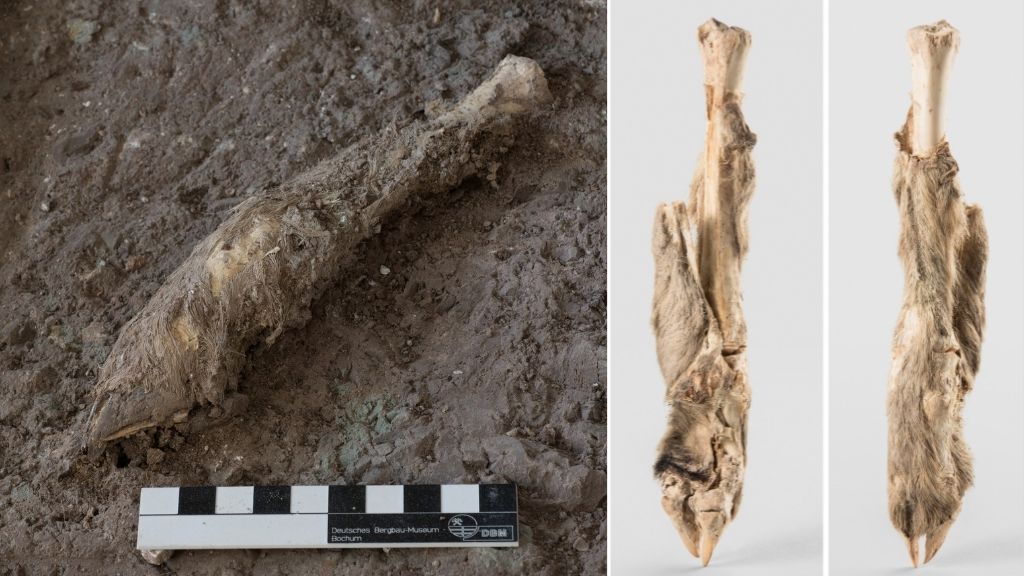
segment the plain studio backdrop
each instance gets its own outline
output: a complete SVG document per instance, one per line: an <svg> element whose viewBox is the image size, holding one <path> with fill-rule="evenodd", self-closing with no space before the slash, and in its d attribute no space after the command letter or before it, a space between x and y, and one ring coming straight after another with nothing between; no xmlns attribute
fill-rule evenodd
<svg viewBox="0 0 1024 576"><path fill-rule="evenodd" d="M717 574L821 574L822 454L822 151L821 9L819 1L733 2L615 2L610 9L610 231L609 310L610 368L610 572L614 574L674 574L700 570L700 562L686 551L660 504L660 490L651 473L658 442L666 427L665 386L658 367L650 321L654 271L650 246L655 210L659 203L685 199L704 141L706 122L701 58L696 37L697 27L711 17L747 29L753 36L745 73L743 111L758 140L753 152L758 179L749 211L750 249L744 265L742 283L748 330L748 355L752 402L749 424L748 464L741 510L718 543L710 569Z"/></svg>
<svg viewBox="0 0 1024 576"><path fill-rule="evenodd" d="M830 560L832 576L909 573L910 560L903 541L888 520L886 465L887 435L885 411L891 340L900 308L904 277L897 257L898 215L890 184L896 150L892 136L904 120L910 102L911 68L905 38L908 28L945 19L961 32L961 46L949 79L946 130L966 201L983 207L990 243L986 300L987 318L980 371L963 413L966 439L974 454L976 485L966 493L962 511L936 558L923 570L931 574L1024 574L1024 434L1022 370L1024 354L1024 227L1021 219L1024 214L1024 119L1024 44L1021 39L1024 11L1020 2L862 2L831 3L830 208L830 376Z"/></svg>

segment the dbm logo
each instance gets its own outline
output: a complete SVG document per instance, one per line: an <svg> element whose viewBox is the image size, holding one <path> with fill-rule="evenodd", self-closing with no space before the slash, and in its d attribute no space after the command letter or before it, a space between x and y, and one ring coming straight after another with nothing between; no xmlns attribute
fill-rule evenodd
<svg viewBox="0 0 1024 576"><path fill-rule="evenodd" d="M471 516L461 514L453 517L449 520L448 527L449 532L456 537L465 540L470 538L476 534L479 529L478 524L475 518Z"/></svg>
<svg viewBox="0 0 1024 576"><path fill-rule="evenodd" d="M509 530L506 528L481 528L480 531L480 538L494 538L505 539L509 538Z"/></svg>

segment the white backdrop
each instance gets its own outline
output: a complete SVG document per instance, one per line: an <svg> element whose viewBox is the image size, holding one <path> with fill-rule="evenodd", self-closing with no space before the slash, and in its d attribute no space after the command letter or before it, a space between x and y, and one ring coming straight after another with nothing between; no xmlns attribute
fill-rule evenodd
<svg viewBox="0 0 1024 576"><path fill-rule="evenodd" d="M936 574L1024 574L1024 320L1024 167L1024 43L1022 2L876 1L831 2L830 206L831 338L830 560L833 576L887 574L910 567L904 542L888 520L886 494L886 397L891 339L900 307L903 278L897 255L898 215L890 184L895 149L891 135L901 126L909 106L910 62L904 36L909 28L945 18L961 32L961 48L950 75L946 130L967 201L982 205L991 241L987 288L988 323L975 390L965 401L965 436L975 455L976 486L966 494L963 512L927 571Z"/></svg>
<svg viewBox="0 0 1024 576"><path fill-rule="evenodd" d="M706 123L701 61L695 29L712 16L752 32L745 83L744 113L758 140L754 153L758 180L749 215L751 246L742 279L749 338L748 345L752 403L749 427L748 464L742 509L720 541L711 564L714 574L817 575L821 573L822 431L822 170L821 7L815 0L773 2L708 0L683 2L614 2L610 8L609 108L610 240L609 286L610 440L609 544L611 574L677 574L700 569L700 563L686 551L660 506L660 491L652 475L656 445L665 428L664 384L659 371L649 322L653 280L650 239L656 205L661 202L684 199L703 144Z"/></svg>

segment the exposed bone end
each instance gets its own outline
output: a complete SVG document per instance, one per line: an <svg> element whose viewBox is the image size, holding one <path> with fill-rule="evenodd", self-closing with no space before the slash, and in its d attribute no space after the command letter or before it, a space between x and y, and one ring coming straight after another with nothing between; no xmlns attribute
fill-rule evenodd
<svg viewBox="0 0 1024 576"><path fill-rule="evenodd" d="M912 104L908 126L912 153L916 156L923 157L931 156L945 139L944 125L946 88L949 70L960 43L959 32L945 21L940 21L934 24L915 27L908 32L907 41L911 53L912 71Z"/></svg>
<svg viewBox="0 0 1024 576"><path fill-rule="evenodd" d="M943 56L950 51L954 53L959 49L960 39L959 31L943 19L935 23L919 26L909 29L907 36L908 45L912 53L921 53L926 56Z"/></svg>
<svg viewBox="0 0 1024 576"><path fill-rule="evenodd" d="M742 28L729 26L715 19L711 19L698 27L698 40L703 54L705 85L720 93L736 92L740 90L746 58L751 41L751 34Z"/></svg>
<svg viewBox="0 0 1024 576"><path fill-rule="evenodd" d="M478 87L461 101L455 109L439 118L442 123L451 124L466 122L487 122L502 116L513 116L535 110L552 100L543 70L536 62L528 58L509 55L500 62L494 72Z"/></svg>

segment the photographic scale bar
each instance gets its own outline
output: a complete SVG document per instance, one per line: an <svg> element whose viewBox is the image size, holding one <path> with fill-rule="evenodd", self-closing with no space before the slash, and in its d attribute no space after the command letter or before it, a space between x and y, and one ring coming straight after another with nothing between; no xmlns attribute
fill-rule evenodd
<svg viewBox="0 0 1024 576"><path fill-rule="evenodd" d="M140 500L137 549L145 550L294 548L499 547L518 547L518 504L515 484L473 484L469 485L402 485L175 487L142 488Z"/></svg>

